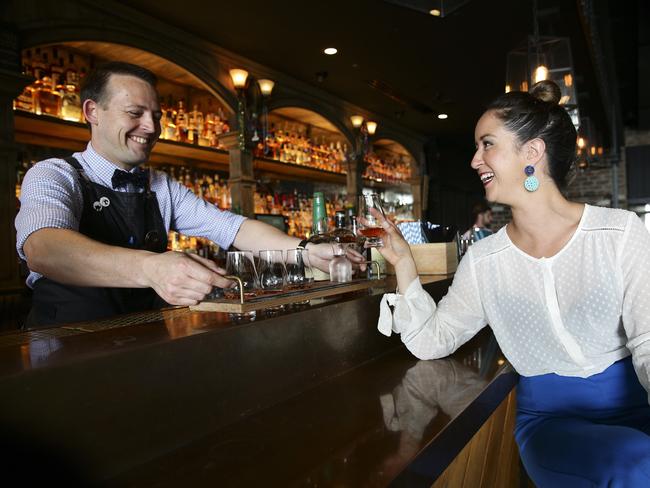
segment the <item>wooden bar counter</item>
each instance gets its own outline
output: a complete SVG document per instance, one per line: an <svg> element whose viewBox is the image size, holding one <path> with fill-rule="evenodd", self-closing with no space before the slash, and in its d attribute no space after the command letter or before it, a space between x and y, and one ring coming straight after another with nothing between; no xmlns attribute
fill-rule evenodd
<svg viewBox="0 0 650 488"><path fill-rule="evenodd" d="M241 321L219 312L197 312L178 308L44 330L0 335L0 430L8 477L16 476L23 481L66 481L68 486L352 486L442 486L453 477L468 486L501 486L516 473L512 439L512 391L517 377L504 360L489 330L485 330L447 359L420 362L403 347L398 336L384 337L376 331L381 294L395 287L391 279L379 287L320 300L271 315L259 314L254 321ZM446 293L451 278L438 276L424 286L437 301Z"/></svg>

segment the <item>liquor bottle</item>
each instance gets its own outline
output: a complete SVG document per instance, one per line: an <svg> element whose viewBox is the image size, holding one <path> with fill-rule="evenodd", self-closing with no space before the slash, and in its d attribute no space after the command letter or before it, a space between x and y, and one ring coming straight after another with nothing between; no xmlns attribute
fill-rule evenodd
<svg viewBox="0 0 650 488"><path fill-rule="evenodd" d="M71 84L66 84L65 91L62 96L61 105L61 110L60 114L63 119L78 122L83 122L83 117L80 98L75 86Z"/></svg>
<svg viewBox="0 0 650 488"><path fill-rule="evenodd" d="M42 113L39 101L39 94L43 86L42 78L46 69L46 68L41 51L41 48L35 48L34 56L32 60L31 71L35 79L34 83L32 84L33 102L33 110L38 116Z"/></svg>
<svg viewBox="0 0 650 488"><path fill-rule="evenodd" d="M30 112L34 112L35 110L33 89L33 85L31 84L24 88L20 95L13 101L13 110L20 110ZM31 54L31 50L26 50L22 59L22 71L24 75L32 76L33 74Z"/></svg>
<svg viewBox="0 0 650 488"><path fill-rule="evenodd" d="M74 86L78 92L79 86L79 77L76 66L75 62L75 58L73 53L69 53L68 60L64 74L65 78L65 84Z"/></svg>
<svg viewBox="0 0 650 488"><path fill-rule="evenodd" d="M349 229L345 225L345 219L346 219L344 211L338 210L335 215L335 229L330 234L332 242L341 243L345 249L352 244L356 248L357 240L356 235Z"/></svg>
<svg viewBox="0 0 650 488"><path fill-rule="evenodd" d="M45 114L57 117L59 117L61 108L62 95L58 90L48 62L48 53L43 53L43 61L46 68L45 72L41 75L41 87L37 95L41 114Z"/></svg>
<svg viewBox="0 0 650 488"><path fill-rule="evenodd" d="M187 114L185 113L183 100L178 102L178 107L176 119L177 140L181 142L188 142L188 136L189 124Z"/></svg>
<svg viewBox="0 0 650 488"><path fill-rule="evenodd" d="M83 122L83 117L79 92L79 79L76 68L74 54L69 53L67 65L63 66L63 57L61 60L61 68L62 66L61 79L62 86L61 116L66 120L79 122Z"/></svg>
<svg viewBox="0 0 650 488"><path fill-rule="evenodd" d="M328 220L327 216L324 196L322 192L314 192L313 196L312 213L313 224L312 225L312 234L308 240L309 243L319 244L332 242L328 232ZM315 267L313 269L314 281L324 281L329 279L329 274L322 271Z"/></svg>

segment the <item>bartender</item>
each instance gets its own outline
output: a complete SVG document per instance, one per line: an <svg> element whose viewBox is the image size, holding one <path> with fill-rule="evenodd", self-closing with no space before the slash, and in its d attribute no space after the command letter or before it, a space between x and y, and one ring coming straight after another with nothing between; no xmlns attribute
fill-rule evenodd
<svg viewBox="0 0 650 488"><path fill-rule="evenodd" d="M16 221L18 255L26 261L30 271L26 284L33 289L33 303L26 325L30 327L98 319L124 313L154 309L166 305L193 305L204 299L214 286L227 287L233 283L224 277L225 271L209 260L190 254L166 251L168 230L172 229L185 234L208 238L223 248L234 247L248 250L297 248L299 241L264 223L221 210L196 196L188 189L162 172L143 170L140 166L147 162L161 131L161 113L155 75L143 68L129 63L113 62L101 66L87 76L81 90L82 109L92 134L85 150L65 159L47 159L36 164L26 174L22 185L21 206ZM308 244L313 265L325 269L332 254L331 246ZM353 261L362 262L361 255L351 255Z"/></svg>

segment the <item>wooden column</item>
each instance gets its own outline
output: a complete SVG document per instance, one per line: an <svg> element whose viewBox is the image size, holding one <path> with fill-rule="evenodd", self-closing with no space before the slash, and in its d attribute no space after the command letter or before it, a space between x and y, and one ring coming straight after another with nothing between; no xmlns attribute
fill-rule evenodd
<svg viewBox="0 0 650 488"><path fill-rule="evenodd" d="M219 140L229 152L229 177L228 182L230 187L232 202L232 212L251 218L254 218L254 195L256 184L253 172L253 155L251 151L247 149L242 150L239 139L239 132L234 131L220 136Z"/></svg>
<svg viewBox="0 0 650 488"><path fill-rule="evenodd" d="M352 160L348 161L346 170L347 170L346 184L347 198L348 205L350 205L357 210L358 200L358 196L360 196L362 192L362 173L363 163L353 158Z"/></svg>
<svg viewBox="0 0 650 488"><path fill-rule="evenodd" d="M5 24L0 24L0 291L7 291L22 288L19 278L18 260L15 245L16 234L14 224L17 208L17 203L15 195L16 171L18 155L14 140L14 116L12 102L33 79L20 74L19 51L17 38L11 28Z"/></svg>

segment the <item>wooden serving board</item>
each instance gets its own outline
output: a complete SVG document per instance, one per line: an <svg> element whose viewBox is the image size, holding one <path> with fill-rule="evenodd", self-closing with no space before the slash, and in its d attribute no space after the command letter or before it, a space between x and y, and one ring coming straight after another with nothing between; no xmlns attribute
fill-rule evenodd
<svg viewBox="0 0 650 488"><path fill-rule="evenodd" d="M305 288L281 293L257 296L241 303L239 299L228 299L222 298L204 301L189 308L194 311L215 311L231 313L242 313L284 305L356 291L384 285L386 279L358 279L348 283L339 283L328 281L322 281L311 283Z"/></svg>

